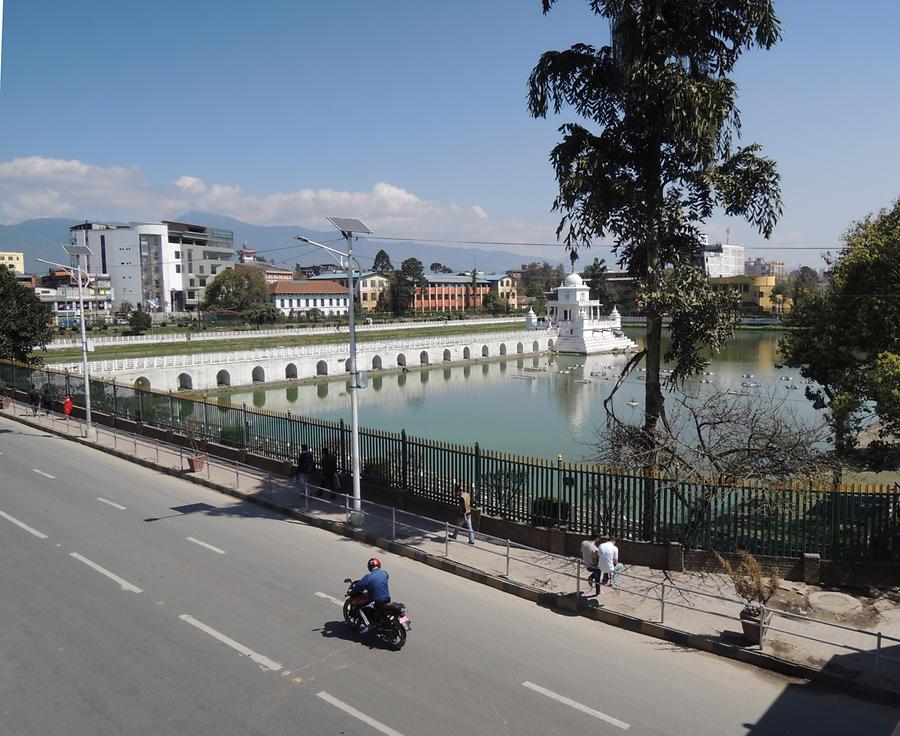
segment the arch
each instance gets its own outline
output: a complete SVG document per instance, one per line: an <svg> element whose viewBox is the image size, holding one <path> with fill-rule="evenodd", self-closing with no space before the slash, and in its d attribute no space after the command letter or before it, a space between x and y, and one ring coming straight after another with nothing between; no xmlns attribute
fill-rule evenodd
<svg viewBox="0 0 900 736"><path fill-rule="evenodd" d="M216 375L216 386L231 386L230 372L224 369L219 371Z"/></svg>
<svg viewBox="0 0 900 736"><path fill-rule="evenodd" d="M351 359L349 358L344 361L344 368L345 372L350 373L351 371Z"/></svg>
<svg viewBox="0 0 900 736"><path fill-rule="evenodd" d="M178 375L178 390L188 390L192 389L192 378L190 374L186 373L182 373Z"/></svg>
<svg viewBox="0 0 900 736"><path fill-rule="evenodd" d="M137 389L147 391L151 389L151 385L149 380L145 377L141 376L134 381L134 388Z"/></svg>
<svg viewBox="0 0 900 736"><path fill-rule="evenodd" d="M445 349L443 352L443 361L447 362L451 361L451 353L450 349Z"/></svg>
<svg viewBox="0 0 900 736"><path fill-rule="evenodd" d="M507 348L505 343L501 343L499 347L499 354L504 357L507 353Z"/></svg>
<svg viewBox="0 0 900 736"><path fill-rule="evenodd" d="M397 365L403 367L407 365L406 361L406 357L403 353L399 353L397 357Z"/></svg>
<svg viewBox="0 0 900 736"><path fill-rule="evenodd" d="M489 349L487 345L483 345L481 351L482 358L483 357L489 357Z"/></svg>
<svg viewBox="0 0 900 736"><path fill-rule="evenodd" d="M420 356L419 355L421 365L429 365L430 361L427 351L421 351Z"/></svg>
<svg viewBox="0 0 900 736"><path fill-rule="evenodd" d="M265 370L260 366L255 366L252 371L252 382L265 382Z"/></svg>
<svg viewBox="0 0 900 736"><path fill-rule="evenodd" d="M381 370L383 365L381 355L375 355L372 360L372 370Z"/></svg>
<svg viewBox="0 0 900 736"><path fill-rule="evenodd" d="M469 347L465 347L463 351L463 358L468 360L471 356L471 352Z"/></svg>
<svg viewBox="0 0 900 736"><path fill-rule="evenodd" d="M285 368L285 379L296 379L298 376L297 366L293 363L288 363Z"/></svg>
<svg viewBox="0 0 900 736"><path fill-rule="evenodd" d="M554 346L554 340L550 339L549 341L548 339L548 350L552 350Z"/></svg>
<svg viewBox="0 0 900 736"><path fill-rule="evenodd" d="M317 362L316 369L316 374L321 376L328 375L328 369L327 364L325 360L321 360Z"/></svg>
<svg viewBox="0 0 900 736"><path fill-rule="evenodd" d="M540 350L538 341L534 341L533 344L532 348L532 352L539 352Z"/></svg>
<svg viewBox="0 0 900 736"><path fill-rule="evenodd" d="M523 354L524 352L524 348L523 343L519 342L518 344L517 342L516 350L517 354Z"/></svg>

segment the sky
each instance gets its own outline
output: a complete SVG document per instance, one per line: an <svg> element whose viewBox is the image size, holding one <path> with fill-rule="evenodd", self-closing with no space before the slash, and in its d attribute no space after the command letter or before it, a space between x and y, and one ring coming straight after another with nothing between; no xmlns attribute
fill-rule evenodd
<svg viewBox="0 0 900 736"><path fill-rule="evenodd" d="M526 79L542 52L582 42L603 46L608 37L606 22L590 13L587 0L560 0L545 17L539 0L254 0L89 0L0 0L4 7L0 69L0 224L40 217L106 220L158 220L194 210L220 213L259 225L297 225L327 230L326 215L360 217L379 236L553 244L558 217L550 211L557 185L547 155L559 139L558 126L578 119L570 110L544 120L531 119L526 106ZM820 249L839 249L841 236L853 222L892 203L900 194L900 46L896 42L900 5L894 0L866 0L854 5L834 0L775 0L785 37L773 50L746 52L736 69L744 143L757 142L779 163L785 212L769 242L740 220L717 213L705 227L712 240L744 244L749 256L822 266ZM562 246L520 246L511 250L559 262ZM590 254L611 259L606 249L596 248Z"/></svg>

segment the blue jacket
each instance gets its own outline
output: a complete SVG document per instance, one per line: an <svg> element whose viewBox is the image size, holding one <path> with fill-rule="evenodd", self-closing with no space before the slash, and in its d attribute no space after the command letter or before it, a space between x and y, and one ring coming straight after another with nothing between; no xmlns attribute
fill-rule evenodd
<svg viewBox="0 0 900 736"><path fill-rule="evenodd" d="M390 594L388 582L389 574L384 569L376 568L363 577L355 586L357 590L368 589L372 601L377 602L381 602L390 599Z"/></svg>

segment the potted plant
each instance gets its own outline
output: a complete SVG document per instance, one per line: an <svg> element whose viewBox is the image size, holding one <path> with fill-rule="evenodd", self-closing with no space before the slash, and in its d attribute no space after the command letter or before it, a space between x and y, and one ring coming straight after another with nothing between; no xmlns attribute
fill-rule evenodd
<svg viewBox="0 0 900 736"><path fill-rule="evenodd" d="M183 431L185 436L192 451L192 454L187 459L190 472L198 472L204 469L207 458L206 450L207 448L207 442L206 438L200 435L196 421L190 418L183 423Z"/></svg>
<svg viewBox="0 0 900 736"><path fill-rule="evenodd" d="M745 641L749 644L761 644L761 628L768 623L769 616L763 619L764 606L779 588L781 583L781 577L777 568L772 566L767 582L757 560L746 550L738 550L740 560L736 568L716 551L716 557L733 584L736 594L746 602L740 616Z"/></svg>

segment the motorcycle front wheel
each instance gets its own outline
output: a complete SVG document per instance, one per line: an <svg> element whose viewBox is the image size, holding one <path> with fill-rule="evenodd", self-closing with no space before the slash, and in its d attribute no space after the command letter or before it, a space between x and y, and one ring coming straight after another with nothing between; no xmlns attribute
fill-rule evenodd
<svg viewBox="0 0 900 736"><path fill-rule="evenodd" d="M347 599L343 606L343 615L345 622L355 630L358 630L362 625L362 620L358 610L352 604L350 599Z"/></svg>
<svg viewBox="0 0 900 736"><path fill-rule="evenodd" d="M406 641L407 632L404 626L397 621L394 621L390 628L385 633L385 640L394 650L399 651L404 645Z"/></svg>

